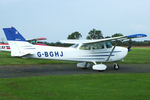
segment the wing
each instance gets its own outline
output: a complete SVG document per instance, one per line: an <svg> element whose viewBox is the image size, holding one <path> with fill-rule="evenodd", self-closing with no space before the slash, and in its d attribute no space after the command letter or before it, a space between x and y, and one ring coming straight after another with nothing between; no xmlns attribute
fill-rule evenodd
<svg viewBox="0 0 150 100"><path fill-rule="evenodd" d="M101 39L91 40L60 40L61 43L74 44L81 44L79 43L84 44L86 44L89 43L87 44L92 43L103 42L108 41L119 40L123 40L127 39L136 38L147 37L147 35L145 34L133 34L135 35L123 36L116 37L110 38Z"/></svg>

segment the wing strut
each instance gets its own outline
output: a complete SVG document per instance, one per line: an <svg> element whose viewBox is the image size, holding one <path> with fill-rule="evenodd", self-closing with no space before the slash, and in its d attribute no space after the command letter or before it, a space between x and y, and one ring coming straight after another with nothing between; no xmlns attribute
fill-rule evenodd
<svg viewBox="0 0 150 100"><path fill-rule="evenodd" d="M107 59L106 62L108 62L113 52L116 47L117 43L116 43L110 53L110 54Z"/></svg>

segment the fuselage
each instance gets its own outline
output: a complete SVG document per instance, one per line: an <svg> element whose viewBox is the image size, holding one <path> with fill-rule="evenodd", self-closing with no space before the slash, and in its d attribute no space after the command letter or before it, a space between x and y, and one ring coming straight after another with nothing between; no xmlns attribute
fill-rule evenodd
<svg viewBox="0 0 150 100"><path fill-rule="evenodd" d="M80 46L75 48L71 47L59 47L49 46L45 46L41 47L41 46L34 45L33 48L34 46L34 54L26 56L27 57L33 58L46 59L64 60L75 61L79 61L92 62L112 62L121 60L126 56L128 52L127 48L116 46L114 50L111 55L111 52L113 48L113 46L110 48L106 48L106 47L102 49L98 49L84 50L80 49ZM110 59L107 61L107 60L110 55Z"/></svg>

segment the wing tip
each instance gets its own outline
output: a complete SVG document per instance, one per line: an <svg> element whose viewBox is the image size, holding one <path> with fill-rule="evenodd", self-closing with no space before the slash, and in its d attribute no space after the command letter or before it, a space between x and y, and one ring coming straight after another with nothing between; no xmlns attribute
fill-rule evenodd
<svg viewBox="0 0 150 100"><path fill-rule="evenodd" d="M145 34L135 34L127 36L129 38L136 38L147 37L147 35Z"/></svg>

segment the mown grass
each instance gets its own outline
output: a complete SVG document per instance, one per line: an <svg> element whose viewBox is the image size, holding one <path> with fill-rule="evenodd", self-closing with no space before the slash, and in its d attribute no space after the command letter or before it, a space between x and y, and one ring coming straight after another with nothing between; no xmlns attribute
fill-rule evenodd
<svg viewBox="0 0 150 100"><path fill-rule="evenodd" d="M69 63L73 63L75 62L65 61L50 60L36 59L31 59L19 58L15 58L11 57L9 52L0 52L0 65L11 65L9 64L14 65L29 64L59 64L66 63L71 64ZM124 60L124 62L119 61L121 62L118 63L132 64L130 63L135 64L147 64L145 63L149 64L150 62L150 48L132 48L132 51L128 53L127 57Z"/></svg>
<svg viewBox="0 0 150 100"><path fill-rule="evenodd" d="M0 100L149 100L150 96L150 74L90 74L88 75L74 75L54 76L32 77L20 78L4 79L0 79Z"/></svg>
<svg viewBox="0 0 150 100"><path fill-rule="evenodd" d="M135 64L150 64L150 48L132 48L132 49L128 54L126 58L125 58L123 63L129 63L132 64L130 63Z"/></svg>

